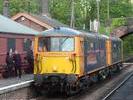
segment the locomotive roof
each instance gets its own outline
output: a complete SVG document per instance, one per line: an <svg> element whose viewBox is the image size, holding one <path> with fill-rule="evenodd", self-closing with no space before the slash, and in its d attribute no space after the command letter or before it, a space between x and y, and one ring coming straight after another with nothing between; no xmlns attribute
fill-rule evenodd
<svg viewBox="0 0 133 100"><path fill-rule="evenodd" d="M59 28L54 28L44 31L39 34L41 36L82 36L87 37L85 36L94 38L98 37L104 39L109 39L110 38L112 40L120 40L120 39L115 37L111 37L111 38L105 35L101 34L88 32L80 31L70 28L66 27L57 27Z"/></svg>
<svg viewBox="0 0 133 100"><path fill-rule="evenodd" d="M106 38L105 37L107 38L107 36L103 35L99 35L95 33L91 33L77 30L71 28L65 27L60 27L56 28L53 28L42 32L38 35L45 36L76 36L74 35L85 36L95 37L98 36Z"/></svg>
<svg viewBox="0 0 133 100"><path fill-rule="evenodd" d="M0 16L0 32L9 33L23 34L33 35L38 34L38 31L36 31L32 29L22 25L8 18L1 15Z"/></svg>
<svg viewBox="0 0 133 100"><path fill-rule="evenodd" d="M117 41L122 41L120 38L116 37L111 37L112 40Z"/></svg>
<svg viewBox="0 0 133 100"><path fill-rule="evenodd" d="M45 36L70 36L81 35L81 32L73 29L71 28L63 27L59 27L57 28L53 28L42 32L38 35Z"/></svg>

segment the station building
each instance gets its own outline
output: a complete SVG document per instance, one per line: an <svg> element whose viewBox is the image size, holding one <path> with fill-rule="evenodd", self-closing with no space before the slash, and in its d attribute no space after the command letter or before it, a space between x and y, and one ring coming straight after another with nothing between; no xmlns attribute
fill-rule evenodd
<svg viewBox="0 0 133 100"><path fill-rule="evenodd" d="M4 71L6 67L5 65L6 65L5 61L7 52L11 49L14 51L15 50L17 50L21 55L23 61L24 61L24 57L27 50L28 49L29 49L32 44L33 38L34 40L34 35L38 34L38 31L35 30L27 27L16 22L8 18L1 15L0 16L0 78L1 78Z"/></svg>
<svg viewBox="0 0 133 100"><path fill-rule="evenodd" d="M19 23L35 30L40 31L38 32L44 31L51 28L58 27L68 27L68 26L62 23L57 20L50 17L46 15L38 15L23 13L20 13L16 14L16 15L12 17L12 21L13 20Z"/></svg>
<svg viewBox="0 0 133 100"><path fill-rule="evenodd" d="M18 13L10 19L5 17L1 15L0 16L0 79L2 76L4 75L2 75L5 70L6 62L5 64L6 54L11 48L14 52L15 49L21 54L23 66L22 67L26 66L27 67L28 67L25 63L24 57L26 56L26 52L32 45L34 40L34 36L39 33L39 32L44 31L51 28L58 27L68 27L67 25L60 23L60 22L45 15L44 16L31 14L23 13Z"/></svg>

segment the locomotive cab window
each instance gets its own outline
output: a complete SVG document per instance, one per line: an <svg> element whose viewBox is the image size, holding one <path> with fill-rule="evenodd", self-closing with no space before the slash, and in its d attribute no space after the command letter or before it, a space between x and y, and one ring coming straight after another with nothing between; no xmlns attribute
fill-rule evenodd
<svg viewBox="0 0 133 100"><path fill-rule="evenodd" d="M74 38L70 37L41 37L40 39L39 37L38 50L40 52L44 52L42 51L47 52L69 52L74 51Z"/></svg>

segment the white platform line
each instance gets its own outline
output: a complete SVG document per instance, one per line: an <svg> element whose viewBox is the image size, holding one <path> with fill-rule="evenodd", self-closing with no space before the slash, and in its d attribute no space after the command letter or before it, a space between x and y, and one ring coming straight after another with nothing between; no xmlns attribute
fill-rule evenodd
<svg viewBox="0 0 133 100"><path fill-rule="evenodd" d="M14 84L0 88L0 91L6 90L12 88L16 87L30 83L34 81L35 80L31 80L23 82L22 82L15 84Z"/></svg>
<svg viewBox="0 0 133 100"><path fill-rule="evenodd" d="M124 63L122 64L129 65L133 65L133 63Z"/></svg>

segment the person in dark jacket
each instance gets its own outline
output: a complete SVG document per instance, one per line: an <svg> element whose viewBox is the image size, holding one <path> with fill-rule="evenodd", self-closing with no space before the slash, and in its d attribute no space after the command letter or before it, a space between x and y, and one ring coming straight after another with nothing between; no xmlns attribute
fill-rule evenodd
<svg viewBox="0 0 133 100"><path fill-rule="evenodd" d="M31 73L32 71L33 73L34 63L34 58L32 49L29 49L27 52L27 56L26 57L28 64L30 68L29 68Z"/></svg>
<svg viewBox="0 0 133 100"><path fill-rule="evenodd" d="M6 61L7 67L8 77L12 76L12 70L14 65L13 60L13 56L11 52L7 52Z"/></svg>
<svg viewBox="0 0 133 100"><path fill-rule="evenodd" d="M15 74L17 77L18 75L20 79L21 77L21 73L22 75L21 68L21 59L20 54L16 51L15 50L14 58L15 70Z"/></svg>

